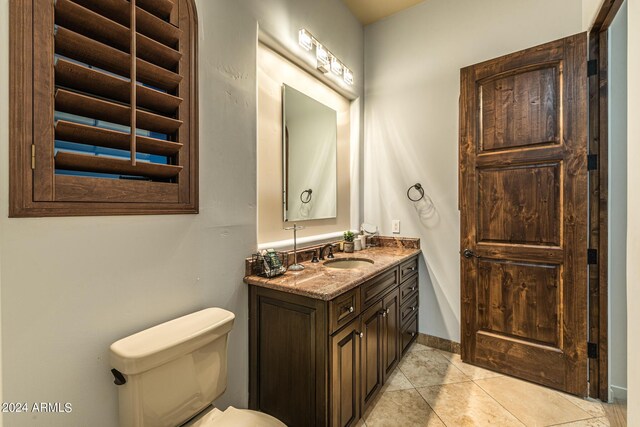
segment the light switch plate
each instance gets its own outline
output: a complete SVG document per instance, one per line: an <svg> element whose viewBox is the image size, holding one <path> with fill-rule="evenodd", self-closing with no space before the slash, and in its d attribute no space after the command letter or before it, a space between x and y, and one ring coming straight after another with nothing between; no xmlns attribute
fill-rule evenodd
<svg viewBox="0 0 640 427"><path fill-rule="evenodd" d="M392 233L395 234L399 234L400 232L400 220L392 220Z"/></svg>

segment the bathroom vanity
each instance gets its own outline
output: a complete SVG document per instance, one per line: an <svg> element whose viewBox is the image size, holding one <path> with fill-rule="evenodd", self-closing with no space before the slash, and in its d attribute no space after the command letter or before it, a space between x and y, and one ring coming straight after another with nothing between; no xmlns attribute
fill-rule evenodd
<svg viewBox="0 0 640 427"><path fill-rule="evenodd" d="M337 253L335 260L359 258L374 262L344 264L349 268L336 268L324 261L317 263L305 262L305 270L270 279L257 276L246 276L245 281L250 287L250 407L272 415L290 426L351 426L357 423L417 335L418 317L418 257L420 253L418 239L388 239L384 245L351 254Z"/></svg>

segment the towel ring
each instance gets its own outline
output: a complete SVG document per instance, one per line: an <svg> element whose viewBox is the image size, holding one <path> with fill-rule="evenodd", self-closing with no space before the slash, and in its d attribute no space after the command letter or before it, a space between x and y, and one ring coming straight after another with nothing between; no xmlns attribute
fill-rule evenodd
<svg viewBox="0 0 640 427"><path fill-rule="evenodd" d="M417 202L423 199L424 197L424 190L420 183L416 183L416 184L410 187L407 191L407 197L413 202ZM417 199L412 198L410 193L412 189L416 190L420 193L420 197L416 198Z"/></svg>
<svg viewBox="0 0 640 427"><path fill-rule="evenodd" d="M300 199L303 204L306 204L310 202L312 198L312 189L306 189L308 190L304 190L300 195Z"/></svg>

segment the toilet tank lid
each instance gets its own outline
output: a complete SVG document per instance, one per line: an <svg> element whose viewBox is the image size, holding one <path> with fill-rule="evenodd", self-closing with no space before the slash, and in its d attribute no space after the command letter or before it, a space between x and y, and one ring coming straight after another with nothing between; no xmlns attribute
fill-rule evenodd
<svg viewBox="0 0 640 427"><path fill-rule="evenodd" d="M155 326L122 339L112 344L110 348L112 366L124 374L132 375L143 372L166 363L176 358L193 351L226 334L231 330L235 316L232 312L219 308L208 308Z"/></svg>

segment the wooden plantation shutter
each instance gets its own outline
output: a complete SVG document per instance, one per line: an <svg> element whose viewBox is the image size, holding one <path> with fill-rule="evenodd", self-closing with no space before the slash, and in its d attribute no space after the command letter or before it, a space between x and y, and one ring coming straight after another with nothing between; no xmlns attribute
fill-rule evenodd
<svg viewBox="0 0 640 427"><path fill-rule="evenodd" d="M197 100L195 7L192 0L11 0L11 101L11 216L88 215L173 213L196 213L198 205L197 186Z"/></svg>

